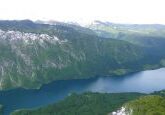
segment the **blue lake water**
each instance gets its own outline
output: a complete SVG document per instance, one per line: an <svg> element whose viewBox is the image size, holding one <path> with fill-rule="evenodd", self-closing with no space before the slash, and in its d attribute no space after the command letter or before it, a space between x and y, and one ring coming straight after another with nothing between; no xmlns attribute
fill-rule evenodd
<svg viewBox="0 0 165 115"><path fill-rule="evenodd" d="M53 82L49 84L45 85L38 90L31 89L29 90L19 88L7 91L0 91L0 104L4 105L5 115L9 115L10 112L17 109L28 108L39 107L53 103L58 101L64 98L73 92L81 93L86 91L99 92L107 92L111 93L116 92L138 92L149 93L151 92L160 90L165 89L165 68L161 68L161 69L146 71L139 72L135 74L128 75L119 77L101 77L82 80L77 80L57 81Z"/></svg>

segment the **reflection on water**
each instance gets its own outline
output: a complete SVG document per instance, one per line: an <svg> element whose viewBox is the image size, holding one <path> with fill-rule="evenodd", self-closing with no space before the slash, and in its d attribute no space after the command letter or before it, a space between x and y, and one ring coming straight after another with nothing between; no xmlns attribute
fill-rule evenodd
<svg viewBox="0 0 165 115"><path fill-rule="evenodd" d="M161 68L161 69L140 72L136 74L130 75L123 77L107 77L103 78L103 77L97 79L95 82L91 83L89 87L87 88L91 91L98 92L139 92L148 93L159 90L165 89L165 68Z"/></svg>

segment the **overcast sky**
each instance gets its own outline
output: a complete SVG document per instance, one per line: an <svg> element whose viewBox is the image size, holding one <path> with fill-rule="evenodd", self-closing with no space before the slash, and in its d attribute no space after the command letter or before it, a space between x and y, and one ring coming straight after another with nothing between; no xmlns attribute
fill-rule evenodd
<svg viewBox="0 0 165 115"><path fill-rule="evenodd" d="M84 23L95 20L109 21L113 22L128 23L158 23L165 24L165 0L0 0L0 19L5 19L3 20L10 19L10 20L17 19L22 19L43 20L47 20L68 21L75 21L79 22Z"/></svg>

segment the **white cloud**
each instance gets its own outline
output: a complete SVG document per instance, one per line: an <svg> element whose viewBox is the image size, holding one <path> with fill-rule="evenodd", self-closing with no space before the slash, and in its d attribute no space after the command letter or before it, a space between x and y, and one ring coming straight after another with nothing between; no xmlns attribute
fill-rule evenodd
<svg viewBox="0 0 165 115"><path fill-rule="evenodd" d="M68 21L72 21L87 22L93 20L99 20L116 22L127 23L161 23L165 24L165 6L164 8L165 1L163 0L0 0L0 19L31 19L35 20L39 19L44 20L49 20Z"/></svg>

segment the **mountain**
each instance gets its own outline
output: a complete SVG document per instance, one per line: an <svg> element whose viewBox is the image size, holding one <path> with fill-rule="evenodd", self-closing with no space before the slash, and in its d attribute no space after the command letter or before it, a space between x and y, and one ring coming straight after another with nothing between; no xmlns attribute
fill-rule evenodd
<svg viewBox="0 0 165 115"><path fill-rule="evenodd" d="M120 24L108 22L94 21L94 22L88 25L87 24L87 28L89 28L96 32L98 36L104 37L107 38L111 38L123 40L128 41L128 42L136 44L145 46L146 45L151 45L155 42L160 41L156 39L164 40L165 39L164 34L165 36L165 25L155 24ZM152 44L149 43L151 42Z"/></svg>
<svg viewBox="0 0 165 115"><path fill-rule="evenodd" d="M160 57L164 57L164 50L163 52L165 41L165 25L155 24L120 24L108 22L105 22L99 21L98 20L88 25L87 24L87 28L92 29L98 36L103 37L109 39L107 38L112 38L114 39L126 41L132 44L133 44L147 48L149 52L152 51L151 53L155 53L157 56L161 54L162 56Z"/></svg>
<svg viewBox="0 0 165 115"><path fill-rule="evenodd" d="M157 44L159 43L156 43L155 47L147 47L143 45L134 44L127 41L114 38L106 38L102 36L98 36L95 31L77 25L62 23L58 23L54 25L46 24L35 23L29 20L13 21L8 21L4 20L0 22L0 90L10 89L18 87L29 88L38 88L44 84L56 80L79 79L85 79L90 77L101 76L115 76L122 75L143 70L148 69L152 69L161 67L165 66L165 52L163 51L164 45L164 39L161 39L162 46Z"/></svg>
<svg viewBox="0 0 165 115"><path fill-rule="evenodd" d="M91 29L95 31L102 36L106 37L112 36L114 39L114 37L118 37L121 34L126 34L130 35L135 34L133 35L137 35L141 34L139 35L152 36L160 36L158 37L162 36L163 37L165 33L165 25L155 24L122 24L107 22L95 21L90 24L86 26L86 27ZM105 32L105 36L104 34ZM107 33L107 36L106 35Z"/></svg>

